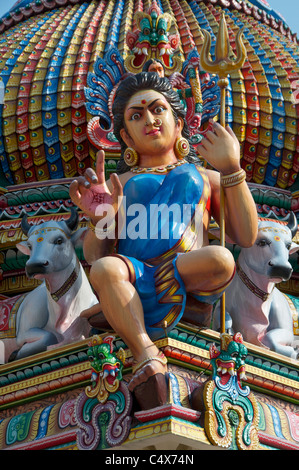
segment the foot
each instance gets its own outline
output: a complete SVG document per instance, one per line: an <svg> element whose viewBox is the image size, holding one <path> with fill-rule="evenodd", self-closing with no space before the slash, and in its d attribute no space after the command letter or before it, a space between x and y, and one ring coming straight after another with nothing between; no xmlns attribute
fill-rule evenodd
<svg viewBox="0 0 299 470"><path fill-rule="evenodd" d="M146 382L148 379L156 374L160 373L164 376L167 370L167 360L163 353L160 351L156 356L151 356L145 359L133 367L133 376L128 386L129 390L132 391L139 385Z"/></svg>

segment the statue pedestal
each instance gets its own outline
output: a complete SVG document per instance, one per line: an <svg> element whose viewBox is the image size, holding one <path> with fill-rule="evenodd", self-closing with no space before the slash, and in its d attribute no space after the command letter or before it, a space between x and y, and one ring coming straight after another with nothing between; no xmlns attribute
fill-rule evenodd
<svg viewBox="0 0 299 470"><path fill-rule="evenodd" d="M78 437L82 430L79 425L78 412L79 402L90 383L92 372L87 354L89 340L85 340L70 345L0 366L0 449L20 449L33 450L80 449ZM219 334L211 330L199 330L187 324L179 324L171 333L169 337L160 339L156 343L166 356L168 363L168 391L167 404L143 412L133 398L131 411L127 406L128 427L126 436L121 443L113 446L106 446L105 422L101 419L94 430L98 433L102 432L103 438L97 446L103 450L174 450L219 449L223 447L212 445L205 428L203 411L192 409L191 394L196 388L211 378L211 366L209 356L209 348L212 343L220 345ZM242 383L243 387L249 386L257 401L259 412L258 434L259 442L259 449L290 449L299 450L299 362L246 343L248 354L246 361L246 381ZM125 352L122 386L125 391L131 376L132 355L120 338L115 338L114 345L116 350L122 347ZM94 398L89 409L91 419L99 403ZM120 393L116 392L112 397L115 402L121 403ZM236 449L234 438L230 448Z"/></svg>
<svg viewBox="0 0 299 470"><path fill-rule="evenodd" d="M197 450L212 449L211 445L206 436L203 428L199 423L201 413L195 410L172 404L169 404L149 410L136 412L134 416L139 422L131 428L128 438L119 449L128 450L138 449L149 450L153 449L160 450Z"/></svg>

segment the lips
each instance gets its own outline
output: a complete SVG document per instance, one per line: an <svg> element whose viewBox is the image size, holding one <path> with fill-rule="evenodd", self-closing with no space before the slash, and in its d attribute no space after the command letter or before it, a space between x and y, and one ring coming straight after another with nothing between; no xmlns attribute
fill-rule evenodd
<svg viewBox="0 0 299 470"><path fill-rule="evenodd" d="M159 131L160 133L160 128L156 128L158 129L154 129L146 133L146 135L155 136L153 135L158 135Z"/></svg>

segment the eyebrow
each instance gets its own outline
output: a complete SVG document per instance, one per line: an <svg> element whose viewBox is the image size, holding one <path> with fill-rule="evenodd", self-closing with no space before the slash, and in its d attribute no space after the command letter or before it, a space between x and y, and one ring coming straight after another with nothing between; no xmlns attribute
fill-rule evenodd
<svg viewBox="0 0 299 470"><path fill-rule="evenodd" d="M127 111L131 110L132 109L142 110L145 108L141 106L131 106ZM160 98L158 98L154 100L148 105L149 108L156 102L160 100Z"/></svg>

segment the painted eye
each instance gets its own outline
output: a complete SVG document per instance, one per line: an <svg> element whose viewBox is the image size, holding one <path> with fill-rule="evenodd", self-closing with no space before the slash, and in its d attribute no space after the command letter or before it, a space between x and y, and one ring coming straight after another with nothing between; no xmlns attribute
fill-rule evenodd
<svg viewBox="0 0 299 470"><path fill-rule="evenodd" d="M63 239L60 237L57 239L56 239L54 243L57 245L61 245L63 243Z"/></svg>
<svg viewBox="0 0 299 470"><path fill-rule="evenodd" d="M130 120L132 120L132 121L140 119L141 116L140 113L135 113L131 116Z"/></svg>
<svg viewBox="0 0 299 470"><path fill-rule="evenodd" d="M257 241L256 245L261 247L270 246L271 242L267 240L263 239L262 239L258 241Z"/></svg>
<svg viewBox="0 0 299 470"><path fill-rule="evenodd" d="M158 106L154 109L154 113L157 114L162 114L165 110L166 108L163 106Z"/></svg>
<svg viewBox="0 0 299 470"><path fill-rule="evenodd" d="M290 250L291 246L291 243L287 243L286 246L287 250Z"/></svg>

